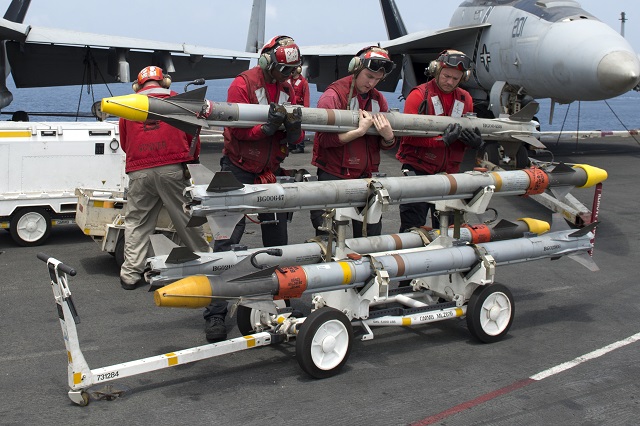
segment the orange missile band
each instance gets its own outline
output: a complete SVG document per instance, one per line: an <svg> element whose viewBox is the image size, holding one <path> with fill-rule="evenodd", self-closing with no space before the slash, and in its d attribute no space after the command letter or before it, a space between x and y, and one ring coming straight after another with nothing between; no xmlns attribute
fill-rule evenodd
<svg viewBox="0 0 640 426"><path fill-rule="evenodd" d="M584 164L576 165L573 165L573 168L579 168L585 171L587 175L587 182L579 188L587 188L593 186L606 180L608 176L607 172L605 170L595 167L588 165Z"/></svg>
<svg viewBox="0 0 640 426"><path fill-rule="evenodd" d="M101 110L106 113L133 121L143 122L147 120L149 108L149 98L145 95L131 94L131 95L103 98L101 102Z"/></svg>
<svg viewBox="0 0 640 426"><path fill-rule="evenodd" d="M529 195L540 194L544 192L549 186L549 178L548 174L540 169L535 167L530 167L532 168L522 170L529 176L530 181L529 186L524 194L525 196Z"/></svg>
<svg viewBox="0 0 640 426"><path fill-rule="evenodd" d="M466 228L470 231L471 237L471 243L475 244L487 242L491 241L491 229L486 225L479 224L477 225L463 225L462 227Z"/></svg>
<svg viewBox="0 0 640 426"><path fill-rule="evenodd" d="M158 289L154 293L154 301L157 306L162 307L195 308L202 308L208 306L212 300L210 297L198 297L201 296L212 296L212 291L209 279L203 275L196 275L187 277Z"/></svg>
<svg viewBox="0 0 640 426"><path fill-rule="evenodd" d="M277 277L279 285L278 295L273 299L285 299L300 298L307 287L307 278L303 268L299 266L291 266L289 267L281 267L280 270L276 270L275 273Z"/></svg>

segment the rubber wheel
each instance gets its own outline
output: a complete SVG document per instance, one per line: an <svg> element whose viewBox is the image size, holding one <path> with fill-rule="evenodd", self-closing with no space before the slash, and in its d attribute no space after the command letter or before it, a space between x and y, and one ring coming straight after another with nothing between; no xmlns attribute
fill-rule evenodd
<svg viewBox="0 0 640 426"><path fill-rule="evenodd" d="M480 341L486 343L492 343L500 340L506 335L512 324L515 312L515 307L513 297L509 289L501 284L495 283L490 285L480 286L475 289L468 302L466 317L468 328L471 334Z"/></svg>
<svg viewBox="0 0 640 426"><path fill-rule="evenodd" d="M48 212L42 208L36 207L34 208L26 208L20 209L12 216L10 226L10 233L13 240L20 246L36 246L42 244L49 236L51 232L51 218Z"/></svg>
<svg viewBox="0 0 640 426"><path fill-rule="evenodd" d="M313 378L321 379L330 377L338 373L347 361L352 347L353 331L351 323L343 313L333 308L325 307L312 312L305 320L296 339L296 357L301 368Z"/></svg>
<svg viewBox="0 0 640 426"><path fill-rule="evenodd" d="M122 265L124 262L124 248L125 244L124 233L122 231L116 243L114 254L115 260L118 266L118 267L122 267Z"/></svg>
<svg viewBox="0 0 640 426"><path fill-rule="evenodd" d="M267 319L270 314L264 311L240 305L237 309L236 316L238 329L244 336L256 333L260 324L264 324L267 323ZM273 300L278 308L289 307L291 302L288 300Z"/></svg>

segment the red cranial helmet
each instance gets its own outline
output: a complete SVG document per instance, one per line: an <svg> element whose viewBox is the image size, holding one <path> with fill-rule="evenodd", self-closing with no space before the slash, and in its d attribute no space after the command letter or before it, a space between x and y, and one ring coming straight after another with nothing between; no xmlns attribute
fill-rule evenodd
<svg viewBox="0 0 640 426"><path fill-rule="evenodd" d="M259 60L259 65L264 69L271 70L274 66L279 65L287 67L291 67L292 70L301 65L302 59L299 48L295 42L291 37L281 35L273 38L263 46Z"/></svg>
<svg viewBox="0 0 640 426"><path fill-rule="evenodd" d="M137 82L141 87L146 81L151 80L161 81L164 78L163 71L160 67L154 66L147 66L140 71L137 77Z"/></svg>

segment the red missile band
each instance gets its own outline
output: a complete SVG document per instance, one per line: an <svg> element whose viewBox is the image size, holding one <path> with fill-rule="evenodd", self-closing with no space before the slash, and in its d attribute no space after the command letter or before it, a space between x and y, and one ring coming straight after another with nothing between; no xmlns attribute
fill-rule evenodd
<svg viewBox="0 0 640 426"><path fill-rule="evenodd" d="M538 168L532 167L531 168L522 170L529 176L530 182L529 187L524 194L525 196L529 195L540 194L544 192L549 185L549 179L548 174Z"/></svg>
<svg viewBox="0 0 640 426"><path fill-rule="evenodd" d="M273 299L285 299L300 298L307 287L307 277L303 268L299 266L290 266L288 267L282 267L275 271L279 285L278 295Z"/></svg>
<svg viewBox="0 0 640 426"><path fill-rule="evenodd" d="M472 240L470 242L474 244L483 243L491 241L491 229L486 225L463 225L462 227L466 228L470 231Z"/></svg>

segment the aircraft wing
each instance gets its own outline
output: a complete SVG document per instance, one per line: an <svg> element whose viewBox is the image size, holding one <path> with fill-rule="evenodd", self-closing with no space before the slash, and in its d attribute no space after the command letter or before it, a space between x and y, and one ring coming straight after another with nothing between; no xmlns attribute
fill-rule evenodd
<svg viewBox="0 0 640 426"><path fill-rule="evenodd" d="M249 59L259 57L256 53L219 49L186 44L161 42L141 39L89 33L19 24L4 19L0 20L0 38L6 40L6 52L16 87L39 87L96 83L128 82L135 78L139 70L150 64L160 65L175 81L189 81L198 78L213 79L234 77L249 67Z"/></svg>
<svg viewBox="0 0 640 426"><path fill-rule="evenodd" d="M356 52L369 45L379 45L388 50L397 67L389 76L376 87L381 91L394 92L401 77L403 55L410 55L411 60L417 72L421 74L431 60L435 59L440 52L453 46L468 45L473 46L480 31L491 24L480 24L468 26L454 27L436 31L419 31L395 39L376 42L355 43L336 45L308 46L300 46L306 68L306 75L310 82L315 83L321 91L334 81L347 75L347 70L349 62Z"/></svg>

